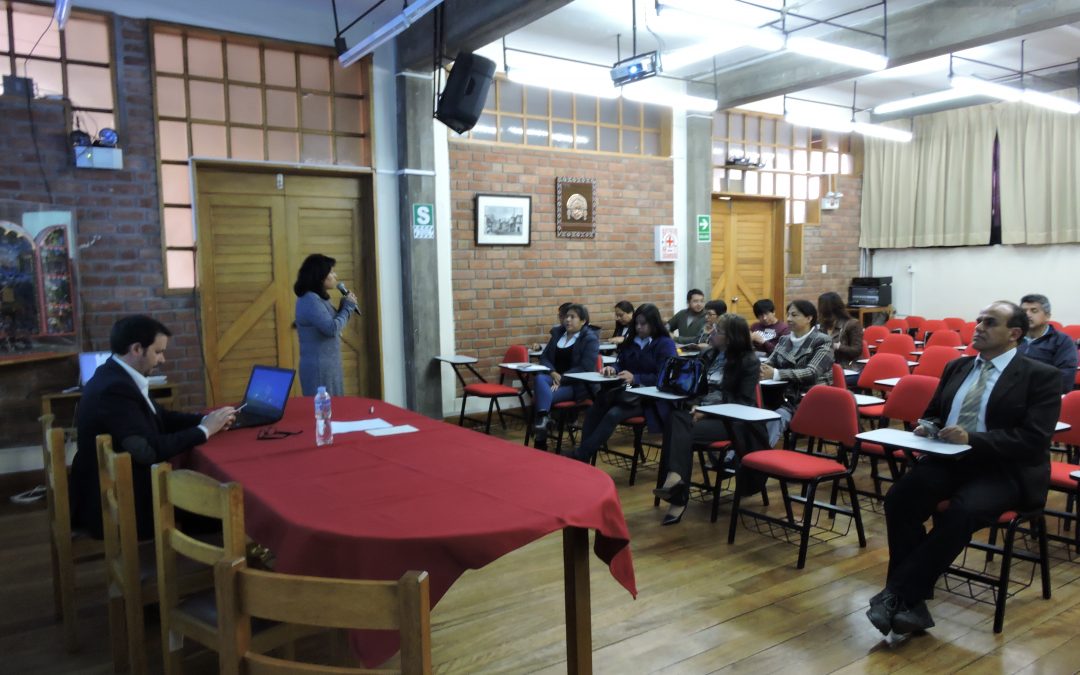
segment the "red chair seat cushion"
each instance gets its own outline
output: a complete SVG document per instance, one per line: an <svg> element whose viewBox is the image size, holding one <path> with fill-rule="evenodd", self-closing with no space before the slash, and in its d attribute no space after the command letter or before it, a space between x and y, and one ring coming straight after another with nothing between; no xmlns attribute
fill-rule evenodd
<svg viewBox="0 0 1080 675"><path fill-rule="evenodd" d="M507 385L503 385L495 383L475 383L464 386L464 391L467 395L483 397L519 396L519 391L515 388Z"/></svg>
<svg viewBox="0 0 1080 675"><path fill-rule="evenodd" d="M772 449L752 452L743 457L742 463L744 467L763 472L773 476L796 480L809 480L827 475L844 473L846 469L842 464L834 460L810 455L802 452Z"/></svg>
<svg viewBox="0 0 1080 675"><path fill-rule="evenodd" d="M728 449L731 445L731 441L725 440L719 440L713 442L708 445L708 449L713 450L724 450Z"/></svg>
<svg viewBox="0 0 1080 675"><path fill-rule="evenodd" d="M1080 482L1070 477L1071 472L1080 470L1080 465L1074 465L1062 462L1051 462L1051 487L1068 492L1076 492L1080 486Z"/></svg>
<svg viewBox="0 0 1080 675"><path fill-rule="evenodd" d="M1005 525L1016 518L1019 515L1016 511L1010 510L1004 512L998 517L997 522L998 525ZM937 512L943 512L948 509L951 500L944 500L939 502L936 508Z"/></svg>
<svg viewBox="0 0 1080 675"><path fill-rule="evenodd" d="M568 410L572 409L578 406L578 403L575 401L564 401L556 403L552 406L553 409Z"/></svg>
<svg viewBox="0 0 1080 675"><path fill-rule="evenodd" d="M622 420L621 424L632 426L637 426L644 425L646 422L644 416L633 416Z"/></svg>
<svg viewBox="0 0 1080 675"><path fill-rule="evenodd" d="M878 444L863 442L860 446L860 452L870 456L885 457L885 451L884 447ZM893 457L898 459L903 460L905 455L904 450L893 450Z"/></svg>
<svg viewBox="0 0 1080 675"><path fill-rule="evenodd" d="M880 404L876 405L862 406L858 408L860 416L872 418L881 418L884 414L884 404Z"/></svg>

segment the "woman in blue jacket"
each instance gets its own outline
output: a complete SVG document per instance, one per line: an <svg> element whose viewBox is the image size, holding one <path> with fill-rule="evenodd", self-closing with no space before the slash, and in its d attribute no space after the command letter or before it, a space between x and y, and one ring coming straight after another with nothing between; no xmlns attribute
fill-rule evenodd
<svg viewBox="0 0 1080 675"><path fill-rule="evenodd" d="M535 379L534 394L534 434L537 447L545 447L549 414L552 404L572 400L581 401L592 395L585 383L562 381L563 373L596 372L599 342L595 331L588 329L589 315L587 309L579 304L570 304L567 308L561 325L552 329L552 335L539 359L540 365L546 366L551 371L538 374Z"/></svg>
<svg viewBox="0 0 1080 675"><path fill-rule="evenodd" d="M296 296L295 323L299 339L299 373L302 395L315 396L318 386L324 386L332 396L345 395L341 356L340 337L357 305L357 297L351 292L344 296L336 309L332 306L328 292L336 288L338 280L334 272L335 260L322 254L312 254L305 259L300 268L294 288Z"/></svg>
<svg viewBox="0 0 1080 675"><path fill-rule="evenodd" d="M654 304L643 304L635 310L632 323L636 337L621 343L615 367L606 366L603 374L620 378L622 386L655 386L661 370L669 357L677 355L676 346L665 327L659 311ZM646 401L633 395L632 391L617 387L613 390L605 390L598 396L586 415L580 444L572 456L582 461L590 461L621 421L627 418L644 414L650 432L660 432L671 408L669 403L661 401Z"/></svg>

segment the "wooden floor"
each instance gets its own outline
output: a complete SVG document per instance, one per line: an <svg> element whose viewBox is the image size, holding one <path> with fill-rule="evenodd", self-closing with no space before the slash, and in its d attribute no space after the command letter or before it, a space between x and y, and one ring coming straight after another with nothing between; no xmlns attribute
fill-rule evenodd
<svg viewBox="0 0 1080 675"><path fill-rule="evenodd" d="M709 504L692 501L681 525L660 528L663 511L651 505L655 469L645 469L634 488L627 486L628 471L600 462L617 483L630 532L639 593L636 601L614 581L601 561L591 556L591 573L594 668L597 673L830 672L891 672L1064 673L1080 671L1080 561L1071 562L1062 546L1052 544L1053 599L1042 600L1037 582L1009 600L1003 635L993 635L991 606L940 591L929 604L938 626L927 634L893 642L883 639L864 616L868 598L882 587L887 560L883 518L875 512L865 513L868 547L859 550L854 531L812 546L805 570L795 570L796 547L740 526L735 545L725 543L729 511L723 506L717 524L708 523ZM437 673L560 673L566 670L561 534L552 534L481 569L465 573L433 611L433 656ZM68 655L62 648L60 627L53 617L43 509L3 504L0 515L0 673L111 673L106 614L99 586L100 568L83 577L79 614L81 651ZM156 617L150 613L147 633L151 667L160 673ZM188 672L213 672L216 662L206 653L192 655ZM1019 562L1015 576L1027 577L1030 566ZM507 437L521 439L521 430L510 430Z"/></svg>

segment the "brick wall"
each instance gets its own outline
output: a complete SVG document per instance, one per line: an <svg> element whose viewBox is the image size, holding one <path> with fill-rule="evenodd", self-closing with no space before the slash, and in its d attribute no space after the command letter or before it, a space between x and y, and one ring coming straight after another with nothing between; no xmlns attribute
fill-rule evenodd
<svg viewBox="0 0 1080 675"><path fill-rule="evenodd" d="M152 100L148 24L144 21L120 18L115 36L120 60L116 65L118 130L124 152L123 171L75 169L66 138L70 111L63 102L36 100L31 103L43 169L49 181L55 206L74 209L78 242L83 246L99 236L99 241L81 251L79 268L84 349L106 350L111 323L126 313L149 313L165 323L173 331L163 371L179 389L176 408L193 408L204 404L202 364L191 295L164 295L164 288ZM0 448L39 442L40 434L36 423L40 393L55 390L58 382L76 383L72 360L41 362L33 365L0 367ZM49 204L49 198L40 173L30 131L30 121L25 98L0 96L0 198Z"/></svg>
<svg viewBox="0 0 1080 675"><path fill-rule="evenodd" d="M785 300L806 299L816 303L819 295L827 291L836 291L846 300L851 278L859 276L859 250L858 246L861 210L861 191L862 179L858 176L838 176L837 191L843 194L839 209L821 212L821 225L806 225L803 230L804 244L804 264L802 276L785 278ZM822 264L827 265L827 273L821 274Z"/></svg>
<svg viewBox="0 0 1080 675"><path fill-rule="evenodd" d="M583 303L589 311L593 323L603 327L605 336L614 328L613 304L624 298L636 305L649 301L658 305L666 320L672 310L673 264L653 262L653 226L672 223L672 160L589 155L562 151L525 149L461 141L450 143L452 219L452 274L457 352L480 356L479 371L489 376L509 345L546 341L549 328L555 324L558 305L569 300ZM532 195L531 245L526 247L475 246L474 196L477 192ZM555 180L559 175L596 178L597 234L591 241L555 237Z"/></svg>

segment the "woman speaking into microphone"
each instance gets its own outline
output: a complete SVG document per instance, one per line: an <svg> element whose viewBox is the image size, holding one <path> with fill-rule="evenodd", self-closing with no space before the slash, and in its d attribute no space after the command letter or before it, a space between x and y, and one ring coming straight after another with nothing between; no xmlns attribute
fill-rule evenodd
<svg viewBox="0 0 1080 675"><path fill-rule="evenodd" d="M334 259L321 254L312 254L305 259L300 268L294 290L297 297L295 316L295 323L299 336L300 356L299 371L301 388L303 396L314 396L319 386L325 386L328 393L334 396L344 395L343 378L340 345L340 335L357 305L357 297L339 283L333 269L336 263ZM345 294L336 310L331 303L328 291L337 288Z"/></svg>

